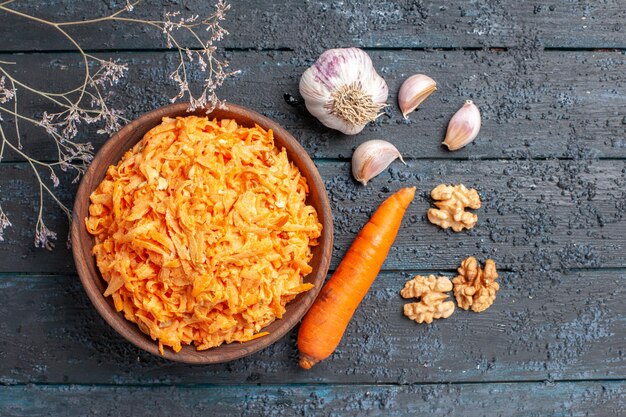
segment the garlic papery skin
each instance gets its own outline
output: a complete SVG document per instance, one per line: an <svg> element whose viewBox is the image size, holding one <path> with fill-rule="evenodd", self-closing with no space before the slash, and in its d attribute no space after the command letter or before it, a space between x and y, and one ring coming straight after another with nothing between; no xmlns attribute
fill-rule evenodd
<svg viewBox="0 0 626 417"><path fill-rule="evenodd" d="M371 140L363 143L357 147L352 156L352 171L354 178L365 186L369 180L378 175L390 165L395 159L400 158L401 161L406 164L397 148L389 142L382 140Z"/></svg>
<svg viewBox="0 0 626 417"><path fill-rule="evenodd" d="M471 100L467 100L461 109L457 111L450 121L448 127L446 135L443 144L447 146L449 151L455 151L465 146L474 140L480 131L481 123L481 118L479 109Z"/></svg>
<svg viewBox="0 0 626 417"><path fill-rule="evenodd" d="M406 119L408 114L412 112L428 97L435 91L437 90L437 83L431 78L423 74L415 74L403 82L398 94L398 103L404 117Z"/></svg>
<svg viewBox="0 0 626 417"><path fill-rule="evenodd" d="M328 50L322 54L314 64L303 73L299 86L300 92L304 99L308 111L326 126L340 131L349 136L361 132L367 123L374 120L382 114L381 110L385 107L388 94L388 87L385 81L375 70L371 60L367 53L357 48L341 48Z"/></svg>

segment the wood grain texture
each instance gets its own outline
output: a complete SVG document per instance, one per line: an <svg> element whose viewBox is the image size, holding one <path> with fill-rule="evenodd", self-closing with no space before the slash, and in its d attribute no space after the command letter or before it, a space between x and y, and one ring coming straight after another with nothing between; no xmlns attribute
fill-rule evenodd
<svg viewBox="0 0 626 417"><path fill-rule="evenodd" d="M313 158L349 158L356 146L368 139L385 139L394 143L406 158L468 159L571 158L626 158L626 81L623 76L626 56L618 52L577 52L524 50L520 51L369 51L375 66L388 83L390 91L388 112L358 135L346 136L326 128L307 112L299 93L298 85L301 74L318 55L310 54L304 59L293 52L234 52L230 54L232 68L242 69L243 73L228 81L220 90L220 96L230 102L251 108L278 122L297 138ZM175 53L140 52L105 54L129 65L130 70L123 83L111 89L113 107L124 111L125 116L131 120L168 102L176 90L167 77L177 64ZM5 68L34 87L59 92L74 88L82 73L75 54L43 54L10 57L20 64ZM477 139L467 148L451 153L441 145L449 120L468 97L475 101L482 113L482 129ZM440 86L406 121L398 108L396 95L402 82L415 71L430 74ZM22 123L22 142L26 152L38 159L49 160L56 152L56 146L41 128ZM20 89L20 108L23 113L37 117L51 108L36 97ZM98 149L107 138L95 133L99 127L80 125L79 141L91 141ZM192 82L197 88L203 81L202 74L193 74ZM4 114L7 134L12 135L11 118ZM6 152L5 162L20 160L14 153Z"/></svg>
<svg viewBox="0 0 626 417"><path fill-rule="evenodd" d="M291 49L320 52L329 47L350 46L394 48L516 47L532 42L546 47L589 48L624 48L626 44L624 25L626 9L620 0L587 1L573 2L558 0L517 2L510 0L468 2L463 0L450 0L445 2L385 1L322 1L293 2L288 0L231 0L232 8L224 25L230 34L221 45L233 48ZM126 23L112 24L101 24L68 28L69 33L78 38L85 49L148 49L165 47L162 34L157 30ZM8 51L73 49L68 40L55 31L0 10L3 25L10 28L0 50ZM48 0L37 2L16 2L7 6L52 21L84 20L108 15L122 8L125 3L101 2L96 3ZM148 19L162 19L165 11L179 10L187 16L197 13L203 16L210 13L213 1L191 0L182 5L164 1L139 4L128 17Z"/></svg>
<svg viewBox="0 0 626 417"><path fill-rule="evenodd" d="M402 308L405 301L398 294L406 281L420 271L382 272L349 325L343 340L332 356L309 371L299 369L295 329L277 343L251 356L230 363L200 367L171 362L151 355L128 343L100 318L85 294L76 276L33 276L5 275L0 278L0 289L5 296L0 308L0 384L42 383L119 384L210 384L359 383L394 383L520 381L623 378L626 373L626 331L623 301L626 296L626 271L593 270L565 273L549 272L501 272L501 288L492 307L480 314L458 310L449 318L426 325L416 324L403 316ZM443 271L446 276L453 276L453 271Z"/></svg>
<svg viewBox="0 0 626 417"><path fill-rule="evenodd" d="M185 391L192 395L179 395L184 402L199 404L192 407L177 404L177 393L183 394L180 389L162 389L153 392L143 389L125 391L121 389L91 390L70 389L69 401L75 400L86 405L88 396L98 398L97 402L88 407L93 410L106 409L109 402L103 397L113 393L121 401L132 398L133 394L151 397L156 400L154 407L135 407L135 415L168 415L182 408L192 415L201 415L207 411L214 415L279 415L311 415L336 415L337 411L344 415L377 415L382 410L388 411L385 415L403 415L407 412L423 410L442 411L451 408L446 403L451 401L459 406L474 405L477 409L462 414L467 416L480 415L496 403L493 394L515 393L523 400L539 389L538 384L525 386L513 387L509 384L499 384L491 387L490 393L484 389L472 394L467 393L474 390L465 386L457 388L433 387L391 388L365 385L364 389L343 387L320 389L313 387L283 389L279 387L257 388L246 388L237 391L233 388L204 389ZM530 405L520 402L518 410L524 412L541 412L545 415L576 409L575 415L591 415L623 411L623 402L618 398L623 389L620 384L610 383L594 384L590 382L576 385L554 386L545 393L557 396L557 403L552 405ZM173 398L163 401L159 399L164 394L174 394ZM506 407L495 407L498 413L506 413ZM233 395L242 391L244 396L241 400ZM414 395L423 397L415 402ZM70 407L71 412L81 407ZM617 399L616 403L607 403L613 399Z"/></svg>
<svg viewBox="0 0 626 417"><path fill-rule="evenodd" d="M397 416L418 415L480 417L508 416L513 417L531 416L552 417L619 417L626 411L626 382L606 382L528 383L503 383L472 385L429 385L391 386L381 385L331 386L302 385L290 386L209 386L148 388L142 387L62 386L28 386L10 387L0 394L0 412L7 417L77 416L78 415L120 417L131 415L136 417L184 415L189 416L328 416Z"/></svg>
<svg viewBox="0 0 626 417"><path fill-rule="evenodd" d="M336 228L333 269L372 210L396 188L417 184L419 192L382 272L353 320L336 354L309 372L298 370L295 330L270 347L238 362L200 367L174 363L149 355L125 341L99 317L82 289L64 241L68 222L47 198L46 224L60 234L56 250L52 253L32 246L38 196L30 168L9 152L0 167L0 203L13 222L0 245L0 416L146 415L298 415L621 416L626 414L626 254L626 59L626 7L622 0L555 0L345 1L234 0L225 24L231 33L220 45L233 67L244 71L220 90L223 99L252 108L280 123L299 140L318 165L329 190ZM364 46L390 87L389 112L356 137L345 137L322 127L305 109L298 91L299 76L325 48ZM166 78L178 62L159 32L123 23L70 28L85 48L129 64L128 78L113 90L113 102L131 119L166 103L176 91ZM451 276L461 259L471 254L482 260L493 256L501 270L501 289L493 307L479 314L460 311L427 327L403 318L399 288L416 272L440 272ZM55 31L0 11L0 60L17 61L22 66L3 66L30 84L55 91L74 87L81 71L70 43ZM477 228L461 235L440 231L425 220L429 191L441 181L477 186L484 202ZM409 160L408 168L396 162L364 189L350 178L348 160L355 146L368 139L390 139ZM464 150L451 154L439 145L450 117L466 98L472 98L483 112L483 128L477 140ZM47 0L37 2L15 1L8 6L54 20L83 19L112 13L123 1L83 2ZM408 121L402 120L394 95L404 78L418 71L436 78L440 87ZM160 19L164 10L208 11L212 2L145 1L133 16ZM40 131L23 125L24 150L46 161L56 149ZM50 108L21 92L20 109L37 117ZM76 189L65 175L57 193L70 206ZM104 142L92 126L81 126L80 140L91 140L98 149ZM4 114L3 128L10 130L11 119ZM203 80L195 73L191 84L197 86Z"/></svg>
<svg viewBox="0 0 626 417"><path fill-rule="evenodd" d="M382 269L455 269L466 256L493 257L500 267L517 271L562 271L574 268L617 268L626 266L626 161L604 161L584 160L562 161L525 160L519 161L461 161L447 160L431 161L415 160L404 166L398 161L364 187L352 179L348 162L316 161L330 197L334 220L335 241L331 269L335 268L356 235L379 204L394 191L405 186L418 186L418 192L413 203L407 211L403 225ZM53 253L37 250L32 247L33 232L36 221L38 190L29 168L23 164L2 164L0 170L1 204L15 226L5 231L6 244L0 245L0 272L73 273L74 267L69 252L63 242L68 220L51 205L46 220L48 227L58 232L60 243ZM469 232L455 233L442 230L428 222L425 215L431 205L430 191L441 182L478 188L484 206L476 212L479 217L478 225ZM70 178L61 178L65 188L60 188L59 195L68 205L72 205L74 189Z"/></svg>

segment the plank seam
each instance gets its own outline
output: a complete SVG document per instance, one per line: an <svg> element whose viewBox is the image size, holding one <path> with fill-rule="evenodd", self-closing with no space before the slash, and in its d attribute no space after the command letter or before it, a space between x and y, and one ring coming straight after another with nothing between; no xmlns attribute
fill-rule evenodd
<svg viewBox="0 0 626 417"><path fill-rule="evenodd" d="M8 272L2 271L0 274L0 279L18 278L34 278L39 277L43 278L47 277L52 278L73 278L78 279L78 275L75 273L51 272ZM406 273L410 274L427 273L440 273L453 274L457 273L457 268L415 268L405 269L392 268L388 269L381 269L379 273ZM584 268L576 267L561 271L563 274L572 273L609 272L622 273L626 273L626 266L624 267L594 267ZM518 272L510 268L498 268L499 272L513 273ZM329 275L336 271L330 268L328 272Z"/></svg>
<svg viewBox="0 0 626 417"><path fill-rule="evenodd" d="M619 383L626 382L626 378L603 378L599 379L573 379L551 380L540 379L534 380L505 380L471 381L451 381L429 382L405 383L369 383L365 382L345 383L319 382L300 382L277 384L259 384L255 383L225 384L197 383L193 384L141 383L120 384L110 383L47 383L47 382L4 384L7 387L91 387L114 388L193 388L197 389L206 388L231 388L248 387L277 388L281 389L293 387L348 387L406 387L427 386L448 385L452 386L461 385L516 384L544 384L548 385L557 384L586 383Z"/></svg>
<svg viewBox="0 0 626 417"><path fill-rule="evenodd" d="M494 162L529 161L580 161L580 159L569 157L539 157L517 158L495 157L473 157L468 157L402 157L406 161L424 161L428 162L447 161L490 161ZM313 158L314 162L329 163L348 163L352 160L349 158L331 158L322 157L318 158ZM596 157L591 160L594 161L622 161L626 162L626 157ZM13 160L4 158L0 164L28 164L28 162L23 160ZM52 163L59 162L56 160L49 160L41 159L40 162L45 163Z"/></svg>
<svg viewBox="0 0 626 417"><path fill-rule="evenodd" d="M515 46L440 46L425 46L421 47L411 46L390 47L392 46L378 47L373 46L360 48L366 51L419 51L428 52L481 51L494 52L498 53L516 49ZM581 47L551 47L536 48L537 51L550 52L591 52L614 53L622 53L626 52L626 46L614 47L615 46ZM157 48L121 48L109 49L103 48L85 49L84 52L89 54L100 53L108 53L112 54L125 53L160 53L169 52L176 53L176 50L163 47ZM43 54L80 54L77 50L73 49L43 50L44 49L26 49L22 50L0 50L0 55L20 55ZM285 47L259 48L251 46L249 47L225 47L219 48L225 52L296 52L295 48ZM202 49L191 47L190 51L199 51Z"/></svg>

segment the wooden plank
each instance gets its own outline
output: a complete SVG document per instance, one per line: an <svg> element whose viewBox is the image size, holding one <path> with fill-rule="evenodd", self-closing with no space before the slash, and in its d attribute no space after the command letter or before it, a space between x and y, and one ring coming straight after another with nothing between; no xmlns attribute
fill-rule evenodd
<svg viewBox="0 0 626 417"><path fill-rule="evenodd" d="M242 74L228 81L220 91L221 98L252 108L279 122L297 137L314 158L349 158L355 146L369 139L386 139L392 141L407 158L507 158L626 158L625 116L619 109L626 108L626 80L623 69L626 65L626 55L616 52L538 52L525 55L515 51L370 51L376 66L389 83L390 92L388 113L356 136L346 136L326 128L310 115L303 104L298 89L299 78L311 61L298 58L294 52L266 52L250 51L231 53L232 67L242 69ZM128 64L131 70L123 83L111 90L113 107L122 110L129 119L168 103L176 90L167 77L177 61L173 53L113 53L112 57ZM58 92L75 87L82 73L74 54L42 54L10 57L19 64L6 67L18 77L37 88ZM477 140L465 149L451 153L441 145L449 119L466 99L473 99L482 110L483 126ZM414 72L428 73L438 81L439 89L406 121L396 105L396 95L402 81ZM39 159L49 159L56 154L56 146L41 128L22 123L22 142L26 152ZM20 89L20 110L24 114L41 118L43 111L55 111L49 105ZM95 134L96 126L80 125L79 141L92 141L97 149L106 138ZM5 129L11 134L11 119L4 113ZM203 81L199 74L194 74L193 82L196 86ZM20 159L8 152L5 161Z"/></svg>
<svg viewBox="0 0 626 417"><path fill-rule="evenodd" d="M407 212L403 226L384 266L388 269L455 269L466 256L493 257L500 267L520 271L560 271L572 268L626 267L624 252L626 245L626 161L471 161L409 161L407 167L397 161L365 188L352 179L349 162L317 161L328 191L334 214L335 249L331 268L335 267L362 226L385 197L403 186L418 186L417 196ZM48 204L46 225L59 233L60 243L54 253L33 249L32 242L37 210L38 190L34 177L26 164L0 165L0 203L15 226L5 230L5 241L0 246L0 272L70 273L74 271L69 252L63 243L68 221L59 210ZM430 192L435 186L443 182L477 187L482 195L483 207L477 211L479 222L473 230L457 234L442 230L428 222L425 217L427 209L431 207ZM71 207L75 186L66 175L59 190L62 201Z"/></svg>
<svg viewBox="0 0 626 417"><path fill-rule="evenodd" d="M0 395L0 411L6 417L26 417L94 415L123 416L169 416L183 414L189 416L376 416L436 415L472 417L487 416L588 416L605 417L622 415L626 410L626 382L574 382L547 384L539 382L527 383L506 383L471 385L419 385L405 386L383 385L339 386L211 386L147 388L143 387L67 386L29 386L7 387Z"/></svg>
<svg viewBox="0 0 626 417"><path fill-rule="evenodd" d="M435 321L432 325L419 325L404 317L402 311L405 301L398 294L404 283L418 271L381 273L351 322L342 342L332 356L307 372L297 366L296 330L270 347L251 356L225 364L209 366L192 366L167 361L135 348L114 332L97 314L75 276L1 276L0 286L4 301L0 305L0 352L0 384L44 383L117 384L187 384L218 383L222 384L357 383L414 383L597 379L626 379L626 313L622 305L626 292L626 270L594 270L565 273L540 271L501 272L501 288L493 306L480 314L458 310L448 319Z"/></svg>
<svg viewBox="0 0 626 417"><path fill-rule="evenodd" d="M446 2L382 1L323 1L291 2L287 0L234 0L229 2L232 6L224 26L231 32L222 45L233 48L290 48L306 52L339 46L399 48L447 47L515 47L626 48L626 32L624 28L626 9L620 0L606 0L602 2L567 2L556 0L521 3L509 0L499 2L451 0ZM162 34L157 30L126 23L114 24L101 23L96 25L68 27L68 31L87 49L148 49L165 47ZM0 10L4 28L8 28L0 50L8 51L73 49L68 40L53 30ZM91 19L109 15L123 6L123 2L74 2L66 1L16 2L7 7L56 22ZM157 6L153 2L138 5L127 17L161 20L165 11L181 10L187 17L197 13L204 16L211 11L211 2L193 0L180 7L166 3Z"/></svg>
<svg viewBox="0 0 626 417"><path fill-rule="evenodd" d="M0 205L13 225L3 231L4 241L0 241L0 271L26 272L41 271L75 271L74 263L67 242L69 235L69 219L50 197L46 194L43 201L46 208L42 217L45 225L52 231L58 233L54 251L50 251L35 247L35 227L37 223L39 207L39 188L37 180L29 164L2 164L0 166ZM77 185L72 183L73 176L61 175L62 185L55 189L48 179L49 173L41 172L42 177L48 182L48 186L57 193L58 198L67 206L71 208Z"/></svg>

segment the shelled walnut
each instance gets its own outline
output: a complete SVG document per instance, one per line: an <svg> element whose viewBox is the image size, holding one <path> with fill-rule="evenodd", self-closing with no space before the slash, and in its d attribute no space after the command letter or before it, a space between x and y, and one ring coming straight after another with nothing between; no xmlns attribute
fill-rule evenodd
<svg viewBox="0 0 626 417"><path fill-rule="evenodd" d="M428 210L428 218L430 222L439 226L444 229L451 228L456 232L466 229L470 229L474 227L478 219L477 215L469 212L465 211L466 208L477 209L481 207L481 202L478 193L475 189L468 189L462 184L454 186L450 186L441 184L431 191L431 197L435 201L434 205L438 207L437 209L432 208Z"/></svg>
<svg viewBox="0 0 626 417"><path fill-rule="evenodd" d="M453 279L454 289L454 293L458 306L465 310L471 309L475 312L480 312L485 310L492 305L496 297L496 293L499 289L499 284L495 281L498 277L495 263L492 259L488 259L485 263L484 269L479 266L477 260L473 257L469 257L463 261L458 269L458 276Z"/></svg>
<svg viewBox="0 0 626 417"><path fill-rule="evenodd" d="M419 323L432 323L433 319L448 318L454 311L455 307L453 301L443 301L450 296L444 293L451 291L453 288L451 281L446 277L440 277L438 278L433 275L427 277L418 275L411 280L407 282L401 292L402 298L420 298L419 302L404 304L404 314L409 318Z"/></svg>

